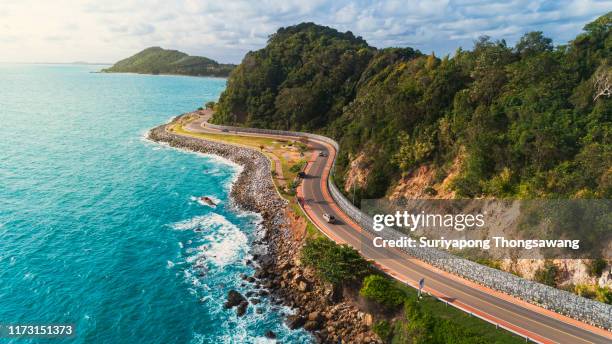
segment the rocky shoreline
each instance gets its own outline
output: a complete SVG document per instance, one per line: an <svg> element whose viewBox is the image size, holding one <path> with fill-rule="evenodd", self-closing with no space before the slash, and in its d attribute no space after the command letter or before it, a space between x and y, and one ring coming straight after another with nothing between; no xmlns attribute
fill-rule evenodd
<svg viewBox="0 0 612 344"><path fill-rule="evenodd" d="M375 334L371 332L372 318L369 314L362 312L348 300L343 298L342 291L336 290L316 277L314 272L300 263L299 254L303 241L294 234L286 215L287 202L280 197L276 191L270 174L271 168L270 161L260 152L246 148L171 133L166 130L167 126L189 113L173 119L170 123L159 126L151 130L148 135L149 139L182 149L221 156L243 167L242 171L233 185L230 195L235 204L245 210L256 212L261 215L265 235L254 243L265 248L264 253L254 253L256 271L253 276L242 276L246 283L251 283L264 287L256 294L244 296L234 290L229 292L226 308L235 308L239 317L245 313L250 304L257 304L260 297L269 297L274 304L285 305L295 309L295 314L287 317L286 324L291 329L303 328L313 333L314 338L321 343L381 343ZM269 338L275 338L275 334L269 330L265 335Z"/></svg>

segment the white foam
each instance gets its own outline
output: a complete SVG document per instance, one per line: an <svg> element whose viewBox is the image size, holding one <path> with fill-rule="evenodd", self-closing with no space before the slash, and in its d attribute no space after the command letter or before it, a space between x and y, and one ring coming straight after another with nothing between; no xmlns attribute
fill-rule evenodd
<svg viewBox="0 0 612 344"><path fill-rule="evenodd" d="M194 254L186 259L189 262L195 262L204 257L205 261L212 262L217 266L221 267L236 261L240 256L245 254L248 250L248 237L238 227L221 215L216 213L211 213L203 216L197 216L191 219L174 224L173 228L177 230L192 230L201 229L203 236L202 240L203 244L199 246L193 251L188 250L188 253Z"/></svg>

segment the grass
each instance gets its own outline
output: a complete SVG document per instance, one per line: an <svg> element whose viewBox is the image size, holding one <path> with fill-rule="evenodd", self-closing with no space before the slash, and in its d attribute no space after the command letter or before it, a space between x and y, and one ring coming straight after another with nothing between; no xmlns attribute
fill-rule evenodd
<svg viewBox="0 0 612 344"><path fill-rule="evenodd" d="M440 318L450 320L455 324L469 331L477 334L488 343L510 344L511 343L524 343L524 338L515 335L503 329L499 329L489 323L446 304L429 295L424 295L419 303L423 311L428 314L432 314ZM413 288L393 280L397 287L405 293L407 298L417 299L417 291Z"/></svg>
<svg viewBox="0 0 612 344"><path fill-rule="evenodd" d="M322 236L317 227L309 219L297 203L295 197L286 193L284 187L278 177L282 177L287 185L296 178L299 171L292 171L292 167L298 164L306 165L306 161L300 152L304 155L309 153L307 146L298 141L290 141L261 137L256 137L228 134L204 133L196 133L185 129L184 125L196 117L184 118L179 122L170 127L172 132L213 141L232 144L259 150L263 145L264 149L262 152L271 160L272 168L271 172L275 170L275 157L280 160L283 176L277 176L272 172L273 181L280 195L288 201L291 208L295 213L306 220L306 232L308 237L315 238Z"/></svg>
<svg viewBox="0 0 612 344"><path fill-rule="evenodd" d="M308 237L311 238L315 239L316 238L323 237L323 235L318 229L309 219L303 211L301 207L294 201L293 200L290 204L291 207L294 212L307 220L306 231Z"/></svg>
<svg viewBox="0 0 612 344"><path fill-rule="evenodd" d="M284 180L288 183L297 177L297 172L291 171L291 167L303 160L303 156L298 153L309 154L302 143L296 142L290 142L261 137L252 137L228 134L196 133L185 130L183 126L187 121L175 124L171 130L178 133L208 140L243 146L259 150L261 146L265 147L264 154L269 157L273 164L272 154L280 160ZM469 315L430 296L424 296L419 302L424 312L436 315L441 318L451 320L458 325L479 334L489 343L524 343L523 339L480 319ZM277 179L273 177L278 191L289 201L289 205L294 213L306 220L306 232L308 237L314 239L324 236L303 211L294 197L287 195L279 184ZM398 288L404 292L407 298L417 298L416 290L399 282L392 280ZM407 327L405 320L395 322L396 331ZM290 155L294 158L287 158L287 153L296 153Z"/></svg>

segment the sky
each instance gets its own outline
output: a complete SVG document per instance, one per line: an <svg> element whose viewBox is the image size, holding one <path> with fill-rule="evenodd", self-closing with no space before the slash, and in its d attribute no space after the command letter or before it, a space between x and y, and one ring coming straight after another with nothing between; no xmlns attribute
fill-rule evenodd
<svg viewBox="0 0 612 344"><path fill-rule="evenodd" d="M269 36L279 28L307 21L329 26L361 36L375 47L412 47L427 53L434 52L439 56L453 53L458 47L471 48L475 39L484 34L514 44L523 33L530 31L542 31L557 44L563 44L577 35L586 23L612 10L612 0L565 0L549 1L527 0L490 1L476 0L381 0L377 1L265 0L56 0L0 0L0 62L114 62L151 46L180 50L193 55L207 56L222 62L239 63L246 52L264 47Z"/></svg>

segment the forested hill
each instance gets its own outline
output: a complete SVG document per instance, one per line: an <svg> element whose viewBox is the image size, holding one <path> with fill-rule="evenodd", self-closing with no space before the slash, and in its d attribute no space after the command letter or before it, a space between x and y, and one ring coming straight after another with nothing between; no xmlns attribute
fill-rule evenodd
<svg viewBox="0 0 612 344"><path fill-rule="evenodd" d="M375 49L359 37L310 23L280 29L271 36L265 49L248 53L228 79L228 86L216 106L215 122L261 127L319 132L336 138L341 143L336 182L342 186L357 167L366 178L355 185L358 199L384 196L402 178L425 166L436 173L432 184L453 177L446 187L457 197L478 197L485 196L531 198L538 197L611 198L612 194L612 101L609 94L611 84L612 12L586 25L583 32L566 45L555 46L542 32L527 32L515 46L482 36L470 50L458 49L453 57L426 55L410 48Z"/></svg>
<svg viewBox="0 0 612 344"><path fill-rule="evenodd" d="M195 56L190 56L182 52L175 50L168 50L157 47L150 47L130 57L115 63L112 67L102 70L102 72L122 72L146 74L172 74L198 76L227 76L235 66L230 64L220 64L215 61L205 57Z"/></svg>

